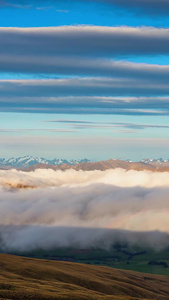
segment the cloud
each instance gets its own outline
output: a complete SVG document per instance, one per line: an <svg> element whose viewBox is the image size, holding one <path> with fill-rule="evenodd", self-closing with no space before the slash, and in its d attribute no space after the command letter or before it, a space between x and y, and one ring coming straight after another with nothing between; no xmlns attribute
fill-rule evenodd
<svg viewBox="0 0 169 300"><path fill-rule="evenodd" d="M63 171L45 170L38 169L33 172L26 172L14 170L4 171L0 170L0 187L3 188L7 182L12 184L12 182L16 184L32 185L38 188L57 187L82 187L89 186L92 184L103 184L125 188L141 187L148 188L162 187L169 188L169 172L157 172L159 173L148 171L135 171L133 170L127 171L123 169L117 169L102 171L94 170L96 171L79 171L71 170ZM96 192L99 194L99 191Z"/></svg>
<svg viewBox="0 0 169 300"><path fill-rule="evenodd" d="M130 245L136 244L142 246L144 238L144 245L158 248L162 248L169 245L169 222L168 218L169 208L169 173L155 173L148 171L127 171L120 169L115 170L99 171L92 171L88 172L69 170L65 172L49 170L36 170L35 172L25 173L14 170L6 171L0 171L0 225L1 247L6 251L35 249L39 247L46 249L55 247L70 246L83 247L83 248L96 246L109 247L118 240L123 241L127 241ZM37 187L34 189L21 189L18 191L13 188L19 185L17 184Z"/></svg>
<svg viewBox="0 0 169 300"><path fill-rule="evenodd" d="M169 4L168 0L127 0L88 0L86 1L91 1L109 4L119 6L123 8L131 9L132 10L137 12L141 10L144 13L151 15L168 15L169 13Z"/></svg>
<svg viewBox="0 0 169 300"><path fill-rule="evenodd" d="M66 10L57 9L56 11L59 13L70 13L68 12L70 11Z"/></svg>
<svg viewBox="0 0 169 300"><path fill-rule="evenodd" d="M114 123L114 126L127 128L132 129L138 129L136 130L142 129L140 130L149 128L160 129L169 129L169 125L165 125L151 124L143 124L127 123Z"/></svg>
<svg viewBox="0 0 169 300"><path fill-rule="evenodd" d="M107 122L86 121L78 120L61 120L57 119L57 120L44 121L44 122L55 123L61 123L68 124L74 128L113 128L113 127L122 128L134 129L141 130L149 128L168 129L169 129L169 125L165 125L149 124L141 124L133 123Z"/></svg>
<svg viewBox="0 0 169 300"><path fill-rule="evenodd" d="M55 97L80 96L96 96L101 97L106 96L113 96L117 97L124 96L128 97L135 96L142 96L144 97L149 96L153 97L158 96L166 96L167 93L169 93L169 84L167 83L162 84L152 80L152 81L128 79L104 78L70 78L62 79L40 80L0 80L0 86L1 98L3 101L3 97L24 97L45 97Z"/></svg>
<svg viewBox="0 0 169 300"><path fill-rule="evenodd" d="M48 55L54 57L58 56L91 57L118 57L130 55L167 55L169 52L169 29L149 27L122 27L82 26L65 26L37 28L10 28L0 27L0 38L1 42L0 53L3 57L11 55L24 56L22 55L30 56L34 56L39 58Z"/></svg>
<svg viewBox="0 0 169 300"><path fill-rule="evenodd" d="M27 225L25 226L0 226L0 231L1 243L0 250L4 252L19 254L24 252L29 253L29 251L42 249L47 250L66 247L70 248L71 247L77 249L85 249L96 248L110 250L113 246L118 245L126 246L126 244L130 247L138 246L144 249L148 247L155 251L159 251L164 249L168 247L169 243L169 234L162 232L158 231L142 232L136 232L125 230L94 228L65 227L41 226L35 225L31 226Z"/></svg>
<svg viewBox="0 0 169 300"><path fill-rule="evenodd" d="M8 1L4 0L0 0L0 7L6 7L4 8L8 7L16 9L29 9L33 6L29 3L31 1L25 1L25 2L21 0L22 1L19 1L15 0L17 1L10 0Z"/></svg>
<svg viewBox="0 0 169 300"><path fill-rule="evenodd" d="M44 129L46 128L40 129L35 128L33 129L6 129L0 128L0 133L20 133L22 134L36 132L41 132L46 133L44 132L50 133L48 132L55 133L71 133L76 132L75 130L65 129Z"/></svg>
<svg viewBox="0 0 169 300"><path fill-rule="evenodd" d="M169 65L160 65L139 63L135 63L124 61L116 61L105 59L90 59L83 57L71 58L67 56L63 57L61 56L44 54L44 55L39 57L37 54L24 54L20 55L11 53L12 54L0 54L0 72L18 73L25 74L39 74L39 76L52 76L56 75L79 76L101 76L121 78L132 78L152 80L153 79L159 82L168 82L169 78Z"/></svg>
<svg viewBox="0 0 169 300"><path fill-rule="evenodd" d="M73 124L73 125L76 124L80 125L79 124L85 125L88 124L86 125L91 124L91 125L94 124L104 124L106 123L91 121L87 121L77 120L60 119L56 120L45 121L43 122L58 123Z"/></svg>
<svg viewBox="0 0 169 300"><path fill-rule="evenodd" d="M2 112L35 112L56 113L95 114L107 114L150 115L168 115L169 105L169 98L165 95L169 93L169 85L154 81L128 79L100 78L68 78L66 79L36 80L0 80L0 108Z"/></svg>
<svg viewBox="0 0 169 300"><path fill-rule="evenodd" d="M150 128L155 129L169 129L169 125L156 125L144 124L126 123L119 123L113 122L115 123L101 124L103 123L97 124L92 125L94 124L84 125L86 124L78 125L74 125L73 127L78 129L93 128L100 128L104 129L111 128L125 128L137 130L141 130ZM124 131L122 132L127 132L131 133L134 131Z"/></svg>
<svg viewBox="0 0 169 300"><path fill-rule="evenodd" d="M0 97L4 103L1 102L2 111L9 111L10 107L6 98L11 97L39 97L42 101L42 97L87 96L161 96L166 96L169 92L169 66L164 66L134 63L122 61L118 62L110 59L120 55L158 54L162 54L168 53L169 47L168 39L169 33L168 29L146 28L118 27L76 26L62 26L64 27L40 28L0 28L0 35L1 42L0 53L0 72L23 74L45 75L49 77L55 75L80 76L80 78L59 79L54 81L43 81L44 86L38 81L0 81ZM18 106L17 101L13 111L27 111L33 109L29 106L30 99L27 108L24 103ZM45 108L44 101L42 107L33 107L34 111L41 112ZM94 111L86 109L82 109L82 113L99 113L96 109ZM136 114L156 114L157 112L143 112L138 110ZM59 112L62 109L57 106L54 110ZM53 111L53 108L47 107L48 112ZM77 113L78 109L74 106L74 112ZM69 109L69 105L64 111L66 113ZM127 114L133 114L132 110L127 112ZM118 114L120 112L115 110L113 111ZM120 42L123 41L123 48ZM109 106L108 102L105 106ZM160 114L164 112L158 112Z"/></svg>

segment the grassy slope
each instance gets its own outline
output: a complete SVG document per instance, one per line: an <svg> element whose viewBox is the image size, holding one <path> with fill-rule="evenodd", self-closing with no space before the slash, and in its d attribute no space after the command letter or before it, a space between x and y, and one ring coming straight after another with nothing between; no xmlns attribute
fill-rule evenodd
<svg viewBox="0 0 169 300"><path fill-rule="evenodd" d="M116 270L108 267L92 266L80 264L63 262L59 262L26 258L1 254L0 257L0 299L30 299L37 299L41 300L46 299L78 299L101 299L123 300L146 299L150 299L169 300L169 278L156 275L149 275L128 271Z"/></svg>
<svg viewBox="0 0 169 300"><path fill-rule="evenodd" d="M119 269L123 269L152 274L164 275L169 276L169 267L164 269L164 266L158 265L150 265L148 264L150 261L165 262L169 265L169 249L162 250L158 252L154 251L151 249L137 248L133 249L119 247L116 249L112 249L108 251L101 249L90 249L82 250L67 248L62 248L47 250L42 250L38 249L34 251L27 253L19 253L19 255L36 258L48 259L66 261L72 262L85 263L95 265L100 265L107 266ZM131 255L126 253L133 253L136 251L137 255ZM122 250L128 251L125 253Z"/></svg>

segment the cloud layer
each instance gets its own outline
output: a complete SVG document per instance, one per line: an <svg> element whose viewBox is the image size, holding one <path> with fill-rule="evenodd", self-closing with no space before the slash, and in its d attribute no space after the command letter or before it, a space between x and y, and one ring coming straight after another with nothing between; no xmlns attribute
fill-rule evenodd
<svg viewBox="0 0 169 300"><path fill-rule="evenodd" d="M73 76L99 76L121 78L132 78L152 80L156 80L159 82L167 83L169 79L169 65L160 65L140 63L135 63L124 61L116 61L105 59L88 59L84 57L80 58L74 58L59 56L50 56L44 55L43 57L29 56L24 55L20 56L6 55L0 55L0 72L18 73L25 74L38 74L43 77L45 76L58 76L62 75Z"/></svg>
<svg viewBox="0 0 169 300"><path fill-rule="evenodd" d="M139 63L135 63L124 61L115 61L114 59L118 58L142 55L164 55L169 53L169 30L167 29L148 27L112 27L90 26L58 26L60 27L40 28L0 28L0 38L1 42L0 53L0 73L5 73L26 74L42 76L60 76L65 75L69 78L42 80L0 80L0 109L4 112L21 112L74 113L95 114L99 113L106 114L120 114L153 115L164 114L168 115L168 101L166 96L169 94L169 67L166 65L154 65ZM112 98L115 97L126 97L126 99L120 100ZM134 97L138 100L127 100L128 97ZM111 99L106 99L106 97L111 97ZM144 97L144 100L138 98ZM161 96L163 99L159 100ZM152 104L154 101L154 108Z"/></svg>
<svg viewBox="0 0 169 300"><path fill-rule="evenodd" d="M45 97L78 96L140 96L166 96L169 92L169 84L152 81L128 79L100 78L95 78L71 78L61 79L39 80L0 80L0 84L1 98L6 97L26 97Z"/></svg>
<svg viewBox="0 0 169 300"><path fill-rule="evenodd" d="M168 219L169 207L169 173L155 173L144 171L140 172L136 171L125 171L121 169L114 170L85 172L70 170L65 172L49 170L36 170L35 172L25 173L14 170L10 171L0 171L0 223L1 247L7 251L16 250L36 249L38 247L47 248L65 246L87 247L103 245L105 247L110 246L118 240L124 240L131 244L140 244L139 240L145 239L145 245L153 247L164 247L169 245L169 223ZM132 232L143 232L137 234ZM28 185L31 189L27 189Z"/></svg>
<svg viewBox="0 0 169 300"><path fill-rule="evenodd" d="M127 8L135 11L139 11L141 9L142 12L152 15L158 15L162 14L164 15L168 15L169 9L169 5L168 0L160 0L162 1L156 0L115 0L93 0L93 1L97 2L110 4L120 6L124 8Z"/></svg>
<svg viewBox="0 0 169 300"><path fill-rule="evenodd" d="M115 97L83 96L49 97L37 97L33 97L33 90L34 86L30 84L31 90L28 92L32 92L32 97L21 97L21 92L19 98L19 85L17 95L18 97L10 95L12 97L6 96L0 98L0 105L1 111L15 111L32 112L36 112L57 113L84 113L88 114L92 113L97 114L97 113L102 114L117 114L156 115L167 115L169 108L169 97ZM6 89L7 93L10 93L10 82L9 84L9 90ZM45 84L44 82L43 91L45 90ZM39 84L39 90L42 88ZM15 95L15 90L12 94ZM57 86L56 88L56 94L57 92ZM50 95L51 91L50 89L49 93Z"/></svg>
<svg viewBox="0 0 169 300"><path fill-rule="evenodd" d="M59 26L61 27L39 28L0 28L0 38L1 42L0 55L0 72L40 74L57 75L100 76L115 77L119 78L155 79L163 83L168 82L169 76L169 66L165 66L134 63L123 61L119 62L111 59L122 57L142 55L157 55L169 53L169 30L149 27L111 27L89 26Z"/></svg>
<svg viewBox="0 0 169 300"><path fill-rule="evenodd" d="M169 54L169 29L146 27L122 27L82 26L65 26L37 28L8 28L0 27L0 38L1 42L0 55L4 57L13 54L15 58L25 55L29 58L29 56L42 57L45 55L50 55L53 57L60 55L91 57L107 57L133 55L148 55Z"/></svg>
<svg viewBox="0 0 169 300"><path fill-rule="evenodd" d="M16 112L63 113L86 114L101 114L144 115L168 115L169 107L169 100L166 96L169 92L169 84L156 81L131 79L97 78L69 78L67 79L35 80L0 80L0 109L4 112Z"/></svg>

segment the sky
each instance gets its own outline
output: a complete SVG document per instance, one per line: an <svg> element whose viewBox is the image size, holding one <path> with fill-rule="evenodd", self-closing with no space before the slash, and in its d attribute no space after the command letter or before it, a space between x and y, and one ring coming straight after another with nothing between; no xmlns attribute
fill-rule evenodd
<svg viewBox="0 0 169 300"><path fill-rule="evenodd" d="M148 157L169 159L169 36L169 0L163 0L56 0L51 1L43 0L39 1L19 0L0 0L0 157L16 157L28 155L50 158L81 159L85 157L93 161L111 159L129 159L137 161Z"/></svg>

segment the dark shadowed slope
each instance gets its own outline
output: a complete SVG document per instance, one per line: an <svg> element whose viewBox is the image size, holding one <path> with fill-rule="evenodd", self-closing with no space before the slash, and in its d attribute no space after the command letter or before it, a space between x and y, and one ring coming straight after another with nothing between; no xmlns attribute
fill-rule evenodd
<svg viewBox="0 0 169 300"><path fill-rule="evenodd" d="M1 254L0 257L0 299L37 299L41 300L46 299L87 299L101 299L124 300L148 299L169 300L169 277L147 275L128 271L116 270L111 268L85 265L63 262L57 262L24 258Z"/></svg>

